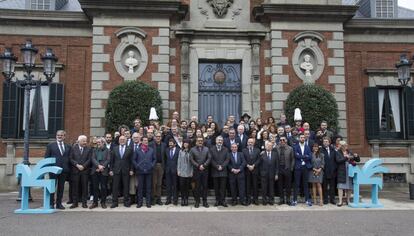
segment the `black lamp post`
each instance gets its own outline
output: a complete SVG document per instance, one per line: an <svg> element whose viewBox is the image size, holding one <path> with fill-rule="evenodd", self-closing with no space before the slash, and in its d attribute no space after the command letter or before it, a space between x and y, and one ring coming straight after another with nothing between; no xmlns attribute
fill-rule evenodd
<svg viewBox="0 0 414 236"><path fill-rule="evenodd" d="M400 83L403 87L406 87L411 78L410 72L413 62L408 59L406 54L401 54L400 59L400 60L395 66L397 69L398 75L398 79Z"/></svg>
<svg viewBox="0 0 414 236"><path fill-rule="evenodd" d="M2 74L5 76L5 83L10 83L14 77L16 84L19 88L24 88L25 92L24 97L24 118L25 122L24 129L24 147L23 164L30 165L29 158L29 134L30 94L32 89L36 89L43 84L49 84L55 75L55 66L58 59L53 53L52 49L47 48L45 54L40 57L43 62L44 74L46 78L46 81L39 80L35 80L32 71L36 66L35 61L38 49L33 46L31 40L27 40L25 44L21 49L21 53L23 54L23 62L22 62L24 73L24 78L15 78L15 66L17 59L10 48L6 48L4 53L0 55L0 60L2 60L3 68Z"/></svg>

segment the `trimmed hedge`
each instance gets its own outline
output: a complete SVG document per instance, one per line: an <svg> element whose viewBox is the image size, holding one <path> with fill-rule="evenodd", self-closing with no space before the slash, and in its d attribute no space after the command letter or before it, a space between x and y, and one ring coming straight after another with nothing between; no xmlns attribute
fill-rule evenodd
<svg viewBox="0 0 414 236"><path fill-rule="evenodd" d="M117 130L120 125L125 124L133 128L133 121L138 117L143 121L143 125L147 125L151 106L155 108L162 123L162 101L158 90L140 81L127 81L116 87L110 93L105 114L106 122L106 131L111 132Z"/></svg>
<svg viewBox="0 0 414 236"><path fill-rule="evenodd" d="M289 122L294 125L294 108L300 108L303 121L309 122L312 130L316 130L320 126L320 122L324 120L328 122L329 129L338 131L338 119L339 115L336 100L332 94L319 85L315 85L311 84L307 85L306 84L298 87L291 91L286 101L285 109L285 113Z"/></svg>

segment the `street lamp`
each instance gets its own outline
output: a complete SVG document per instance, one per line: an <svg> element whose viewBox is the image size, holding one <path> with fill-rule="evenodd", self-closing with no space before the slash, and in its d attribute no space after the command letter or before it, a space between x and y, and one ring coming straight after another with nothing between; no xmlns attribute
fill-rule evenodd
<svg viewBox="0 0 414 236"><path fill-rule="evenodd" d="M403 87L406 87L411 78L410 72L413 62L408 59L406 54L401 54L400 57L400 61L394 66L397 68L398 76L398 80Z"/></svg>
<svg viewBox="0 0 414 236"><path fill-rule="evenodd" d="M2 60L2 73L5 78L5 83L10 83L14 77L16 84L19 88L24 88L25 92L24 97L24 118L25 122L24 129L24 145L23 164L30 165L29 158L29 130L30 96L31 90L39 87L43 84L49 84L55 75L55 66L58 59L53 53L52 49L48 48L47 47L46 52L41 58L43 64L44 74L46 78L46 82L41 80L42 79L34 80L33 70L36 66L35 62L38 49L34 47L31 40L27 40L25 44L21 49L21 52L23 56L23 62L22 62L24 73L24 78L15 78L15 67L17 59L10 48L6 48L4 53L0 55L0 60Z"/></svg>

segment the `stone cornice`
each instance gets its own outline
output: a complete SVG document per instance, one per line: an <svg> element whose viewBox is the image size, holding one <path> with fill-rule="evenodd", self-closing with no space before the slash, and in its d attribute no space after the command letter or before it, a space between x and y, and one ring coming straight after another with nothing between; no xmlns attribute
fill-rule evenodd
<svg viewBox="0 0 414 236"><path fill-rule="evenodd" d="M229 37L250 38L263 38L267 35L265 31L242 31L220 30L206 30L184 29L175 29L175 34L180 37L184 37L184 36L188 37L207 36L221 37L225 38Z"/></svg>
<svg viewBox="0 0 414 236"><path fill-rule="evenodd" d="M86 15L90 18L103 14L113 16L122 16L157 15L177 16L180 18L184 18L188 11L188 5L182 4L180 0L79 0L82 8Z"/></svg>
<svg viewBox="0 0 414 236"><path fill-rule="evenodd" d="M1 9L0 10L0 25L28 25L28 24L36 26L40 25L47 26L68 26L75 27L73 26L84 27L90 27L91 25L88 19L83 12L50 11L28 10Z"/></svg>
<svg viewBox="0 0 414 236"><path fill-rule="evenodd" d="M342 5L323 5L289 4L278 4L264 3L259 6L253 7L253 15L256 20L266 21L267 20L292 20L296 21L305 20L339 22L345 22L349 20L354 16L358 6Z"/></svg>
<svg viewBox="0 0 414 236"><path fill-rule="evenodd" d="M346 23L344 26L345 29L350 30L365 30L370 29L370 30L374 29L379 30L404 30L402 29L413 30L414 28L414 19L390 19L370 18L354 18Z"/></svg>

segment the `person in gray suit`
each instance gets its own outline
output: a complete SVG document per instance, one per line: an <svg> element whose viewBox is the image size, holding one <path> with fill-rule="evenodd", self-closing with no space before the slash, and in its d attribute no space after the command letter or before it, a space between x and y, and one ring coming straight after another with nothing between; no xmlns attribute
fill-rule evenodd
<svg viewBox="0 0 414 236"><path fill-rule="evenodd" d="M286 204L290 205L291 203L290 198L291 194L292 178L292 174L294 167L295 162L293 148L287 145L287 136L280 136L279 143L275 150L278 154L278 179L277 183L280 200L278 205Z"/></svg>
<svg viewBox="0 0 414 236"><path fill-rule="evenodd" d="M227 172L227 166L230 160L229 156L227 155L229 151L223 144L223 137L218 135L215 141L216 145L210 148L211 160L211 175L212 175L215 192L215 196L216 200L214 206L223 205L221 206L227 207L225 199L226 189L226 185L228 173Z"/></svg>
<svg viewBox="0 0 414 236"><path fill-rule="evenodd" d="M278 153L272 150L273 148L273 143L269 141L266 141L265 146L265 151L260 155L261 160L260 169L261 180L262 192L262 204L265 205L269 204L272 205L274 204L274 181L278 179Z"/></svg>
<svg viewBox="0 0 414 236"><path fill-rule="evenodd" d="M194 190L195 200L195 208L198 208L200 203L200 196L203 200L203 206L206 208L210 207L207 202L208 184L208 165L210 164L211 158L209 149L203 145L204 141L203 137L197 137L196 142L196 146L190 150L190 159L194 169L195 191Z"/></svg>
<svg viewBox="0 0 414 236"><path fill-rule="evenodd" d="M107 185L109 171L110 155L110 151L106 147L105 143L105 139L103 137L96 139L97 147L93 149L93 153L91 159L92 166L91 169L91 173L93 184L93 197L94 195L93 204L88 208L92 209L98 206L98 195L101 200L101 207L105 209L106 207Z"/></svg>

